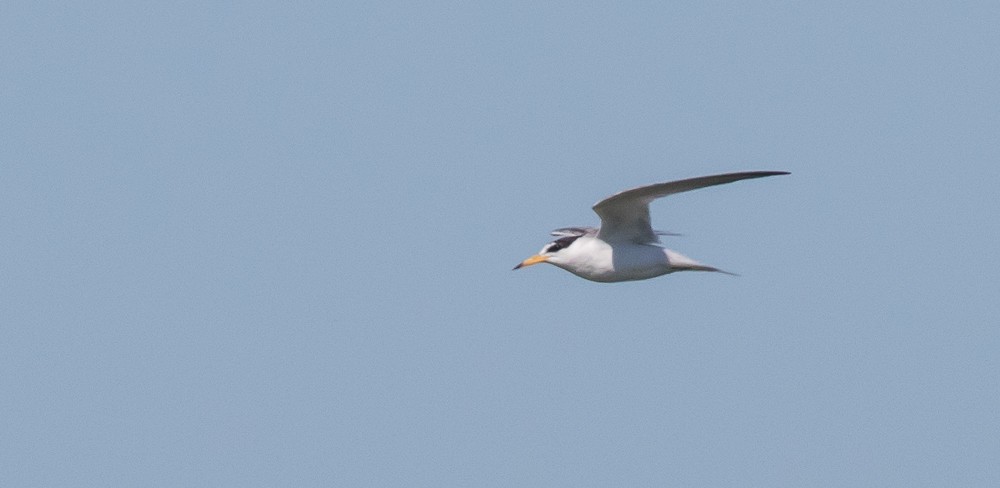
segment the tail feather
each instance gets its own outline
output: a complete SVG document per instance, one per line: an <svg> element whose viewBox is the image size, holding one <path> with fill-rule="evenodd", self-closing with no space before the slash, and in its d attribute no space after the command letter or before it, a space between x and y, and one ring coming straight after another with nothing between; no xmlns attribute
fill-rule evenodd
<svg viewBox="0 0 1000 488"><path fill-rule="evenodd" d="M671 267L677 270L705 271L712 272L716 272L733 276L739 276L738 274L723 270L710 266L705 265L674 251L665 248L665 252L668 258Z"/></svg>
<svg viewBox="0 0 1000 488"><path fill-rule="evenodd" d="M692 265L688 266L682 266L677 268L683 270L701 271L716 272L736 277L739 277L740 275L735 273L719 269L714 267L703 265Z"/></svg>

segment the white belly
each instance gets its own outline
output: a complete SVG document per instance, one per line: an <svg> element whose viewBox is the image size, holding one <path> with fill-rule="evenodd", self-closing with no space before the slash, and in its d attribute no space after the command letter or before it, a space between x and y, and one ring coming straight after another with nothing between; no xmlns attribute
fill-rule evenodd
<svg viewBox="0 0 1000 488"><path fill-rule="evenodd" d="M589 255L593 257L585 261L576 263L572 266L560 266L565 269L585 279L600 282L613 282L648 279L675 271L670 264L666 248L656 246L629 244L618 244L610 245L602 241L594 239L589 245Z"/></svg>

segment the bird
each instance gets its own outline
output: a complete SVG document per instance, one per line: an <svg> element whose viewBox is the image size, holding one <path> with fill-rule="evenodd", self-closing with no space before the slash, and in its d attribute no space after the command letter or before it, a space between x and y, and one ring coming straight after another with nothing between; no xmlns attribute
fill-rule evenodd
<svg viewBox="0 0 1000 488"><path fill-rule="evenodd" d="M699 271L735 274L701 263L663 246L658 236L676 234L655 230L651 226L649 206L656 199L687 191L749 179L791 174L785 171L749 171L698 177L637 187L617 193L598 202L592 207L601 220L601 227L566 227L553 230L550 235L558 238L544 246L539 252L516 265L514 270L542 263L552 264L586 280L604 283L644 280L679 271Z"/></svg>

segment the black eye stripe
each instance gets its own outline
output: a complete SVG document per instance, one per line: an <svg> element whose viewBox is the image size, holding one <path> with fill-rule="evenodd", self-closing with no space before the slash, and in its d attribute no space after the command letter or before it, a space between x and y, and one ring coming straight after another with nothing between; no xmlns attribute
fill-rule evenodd
<svg viewBox="0 0 1000 488"><path fill-rule="evenodd" d="M549 244L545 252L551 253L556 252L567 247L572 244L572 243L581 236L568 236L559 239Z"/></svg>

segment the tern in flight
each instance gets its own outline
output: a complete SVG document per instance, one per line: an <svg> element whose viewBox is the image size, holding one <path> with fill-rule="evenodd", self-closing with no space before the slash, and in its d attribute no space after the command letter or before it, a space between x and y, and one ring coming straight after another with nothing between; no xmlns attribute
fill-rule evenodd
<svg viewBox="0 0 1000 488"><path fill-rule="evenodd" d="M549 263L588 280L599 282L615 282L647 279L678 271L708 271L732 274L714 267L705 265L662 246L658 236L671 234L654 230L651 226L649 206L655 199L686 191L748 179L790 174L782 171L753 171L706 176L643 186L618 193L596 203L593 208L600 218L602 227L573 227L557 229L551 233L559 239L545 245L540 252L518 264L514 270L541 263Z"/></svg>

